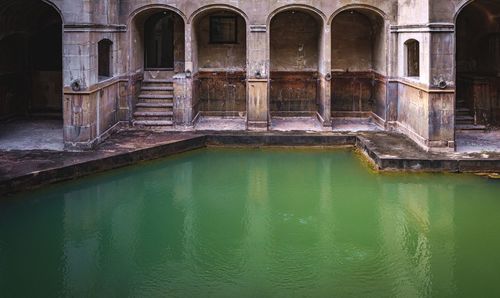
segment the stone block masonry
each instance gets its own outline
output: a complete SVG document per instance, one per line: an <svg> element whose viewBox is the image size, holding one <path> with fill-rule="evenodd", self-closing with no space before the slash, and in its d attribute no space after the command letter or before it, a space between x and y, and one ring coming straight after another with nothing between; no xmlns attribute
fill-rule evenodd
<svg viewBox="0 0 500 298"><path fill-rule="evenodd" d="M17 0L0 2L0 120L49 114L63 119L64 143L69 149L93 149L116 129L117 125L131 125L153 116L156 122L188 130L201 115L246 117L248 130L268 131L273 116L285 117L310 115L319 119L324 127L331 127L333 117L371 117L386 130L397 129L427 151L454 151L456 129L492 128L499 125L500 26L498 20L486 22L488 15L500 15L500 5L490 0L412 0L315 1L311 0L283 1L224 1L84 0ZM173 88L170 102L152 105L140 99L146 80L168 80ZM99 51L98 46L103 40L110 46L109 51ZM99 69L106 69L106 77L99 76ZM111 65L102 68L104 61Z"/></svg>

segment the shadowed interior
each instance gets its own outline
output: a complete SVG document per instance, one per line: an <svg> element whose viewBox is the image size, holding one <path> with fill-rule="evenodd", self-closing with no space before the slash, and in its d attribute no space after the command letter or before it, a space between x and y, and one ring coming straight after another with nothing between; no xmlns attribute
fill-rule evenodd
<svg viewBox="0 0 500 298"><path fill-rule="evenodd" d="M7 119L15 117L34 117L47 116L62 119L62 21L60 15L54 8L42 1L36 0L17 0L13 1L1 1L0 6L0 119Z"/></svg>

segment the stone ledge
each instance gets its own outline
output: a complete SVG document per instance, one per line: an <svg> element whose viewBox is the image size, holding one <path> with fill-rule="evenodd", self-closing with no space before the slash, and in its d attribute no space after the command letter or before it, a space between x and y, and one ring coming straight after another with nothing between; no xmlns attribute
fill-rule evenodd
<svg viewBox="0 0 500 298"><path fill-rule="evenodd" d="M0 195L4 198L9 194L34 189L49 184L77 178L138 163L209 146L258 147L267 146L296 147L318 146L322 147L355 146L381 171L460 172L500 172L500 153L485 153L467 154L426 152L404 135L397 133L382 132L342 133L325 132L321 133L271 132L208 133L204 134L171 132L160 132L125 129L113 135L94 151L79 152L33 151L0 151Z"/></svg>

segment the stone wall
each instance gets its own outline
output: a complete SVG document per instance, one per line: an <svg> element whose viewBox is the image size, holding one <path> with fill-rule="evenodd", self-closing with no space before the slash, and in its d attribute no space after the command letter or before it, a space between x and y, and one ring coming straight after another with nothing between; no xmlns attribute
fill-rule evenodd
<svg viewBox="0 0 500 298"><path fill-rule="evenodd" d="M182 80L182 94L176 91L176 99L186 102L174 104L180 108L176 117L188 124L198 109L230 111L223 102L206 104L212 90L218 90L217 98L231 98L232 93L219 86L231 86L233 78L238 78L235 110L247 109L249 128L265 129L270 110L318 112L327 126L332 112L350 111L372 113L390 127L398 127L422 145L432 149L447 149L454 141L455 58L455 21L458 13L467 7L487 0L389 0L332 1L316 0L274 1L255 0L243 1L209 0L199 1L107 0L98 1L55 0L45 2L62 16L63 28L63 69L65 136L67 143L91 145L119 121L129 121L144 70L143 27L146 18L155 12L168 11L177 14L175 33L175 73L186 73ZM236 45L219 45L207 43L209 14L222 12L238 16L239 39ZM21 71L2 72L0 66L0 114L5 115L25 108L5 102L26 75ZM97 44L103 37L113 42L113 78L100 83L97 74ZM0 18L0 52L6 36L1 33L16 29L30 16L28 7L36 0L19 0L23 8L9 18ZM416 39L420 46L420 76L407 77L405 41ZM474 64L469 60L459 59L459 67ZM71 90L75 82L79 84L80 91ZM495 11L498 4L485 5ZM25 96L21 91L15 91L18 98ZM491 63L479 63L489 68ZM490 113L497 113L494 107Z"/></svg>
<svg viewBox="0 0 500 298"><path fill-rule="evenodd" d="M364 9L353 9L343 11L334 17L331 24L332 38L331 64L332 70L331 112L335 116L368 116L372 111L381 119L385 120L386 100L386 77L387 71L386 54L386 37L384 20L378 13Z"/></svg>
<svg viewBox="0 0 500 298"><path fill-rule="evenodd" d="M88 90L84 91L75 92L71 90L65 90L64 103L64 134L65 144L66 148L91 149L104 138L111 133L119 121L127 120L128 114L126 110L129 105L127 101L127 82L119 79L114 79L106 82L97 84Z"/></svg>
<svg viewBox="0 0 500 298"><path fill-rule="evenodd" d="M246 22L242 17L226 11L216 11L202 17L196 23L197 50L198 60L198 69L201 71L208 71L212 70L219 71L245 71L246 67ZM211 43L209 38L210 34L210 16L237 16L237 42L233 44Z"/></svg>
<svg viewBox="0 0 500 298"><path fill-rule="evenodd" d="M246 111L246 87L245 72L241 71L237 72L226 72L199 72L195 78L196 98L196 104L194 108L196 112L201 112L206 115L238 115L238 114Z"/></svg>

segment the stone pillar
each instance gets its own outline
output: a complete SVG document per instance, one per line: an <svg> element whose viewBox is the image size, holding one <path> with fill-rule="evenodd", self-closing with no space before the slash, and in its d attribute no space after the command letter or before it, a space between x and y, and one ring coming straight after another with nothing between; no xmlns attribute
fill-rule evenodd
<svg viewBox="0 0 500 298"><path fill-rule="evenodd" d="M65 147L69 149L90 149L92 146L92 142L97 136L97 113L96 100L91 100L92 93L88 90L91 85L96 83L91 80L92 76L92 62L94 53L90 32L79 32L72 28L65 28L63 36L63 63L64 67L63 72L64 90L63 113L63 135Z"/></svg>
<svg viewBox="0 0 500 298"><path fill-rule="evenodd" d="M388 32L388 54L386 55L387 59L387 69L388 73L387 92L386 115L386 129L397 129L398 111L398 80L396 79L398 76L398 35L396 30L391 30L390 25L386 25L386 32Z"/></svg>
<svg viewBox="0 0 500 298"><path fill-rule="evenodd" d="M193 36L193 29L191 23L185 23L185 53L184 73L175 75L173 84L174 92L174 124L178 126L193 126L193 88L194 84L192 76L195 72L195 59L194 54L196 47L196 40Z"/></svg>
<svg viewBox="0 0 500 298"><path fill-rule="evenodd" d="M319 110L318 112L322 122L323 126L332 126L331 119L331 29L330 31L331 26L329 24L325 24L320 39L319 67L318 71L319 73L318 80Z"/></svg>
<svg viewBox="0 0 500 298"><path fill-rule="evenodd" d="M455 143L454 139L455 135L455 86L454 77L455 53L454 24L430 24L430 88L432 91L429 97L429 148L444 151L454 150Z"/></svg>
<svg viewBox="0 0 500 298"><path fill-rule="evenodd" d="M247 116L247 128L250 130L267 130L268 126L268 110L269 104L268 100L269 96L268 91L268 79L249 79L247 85L248 98L247 109L248 109Z"/></svg>
<svg viewBox="0 0 500 298"><path fill-rule="evenodd" d="M174 99L174 105L173 110L174 116L173 118L175 126L191 126L193 117L192 100L192 80L190 76L184 73L177 74L173 77Z"/></svg>
<svg viewBox="0 0 500 298"><path fill-rule="evenodd" d="M267 32L267 25L251 25L248 35L247 42L248 51L247 84L247 128L250 130L267 130L268 126L269 116L269 64L267 60L268 47Z"/></svg>

